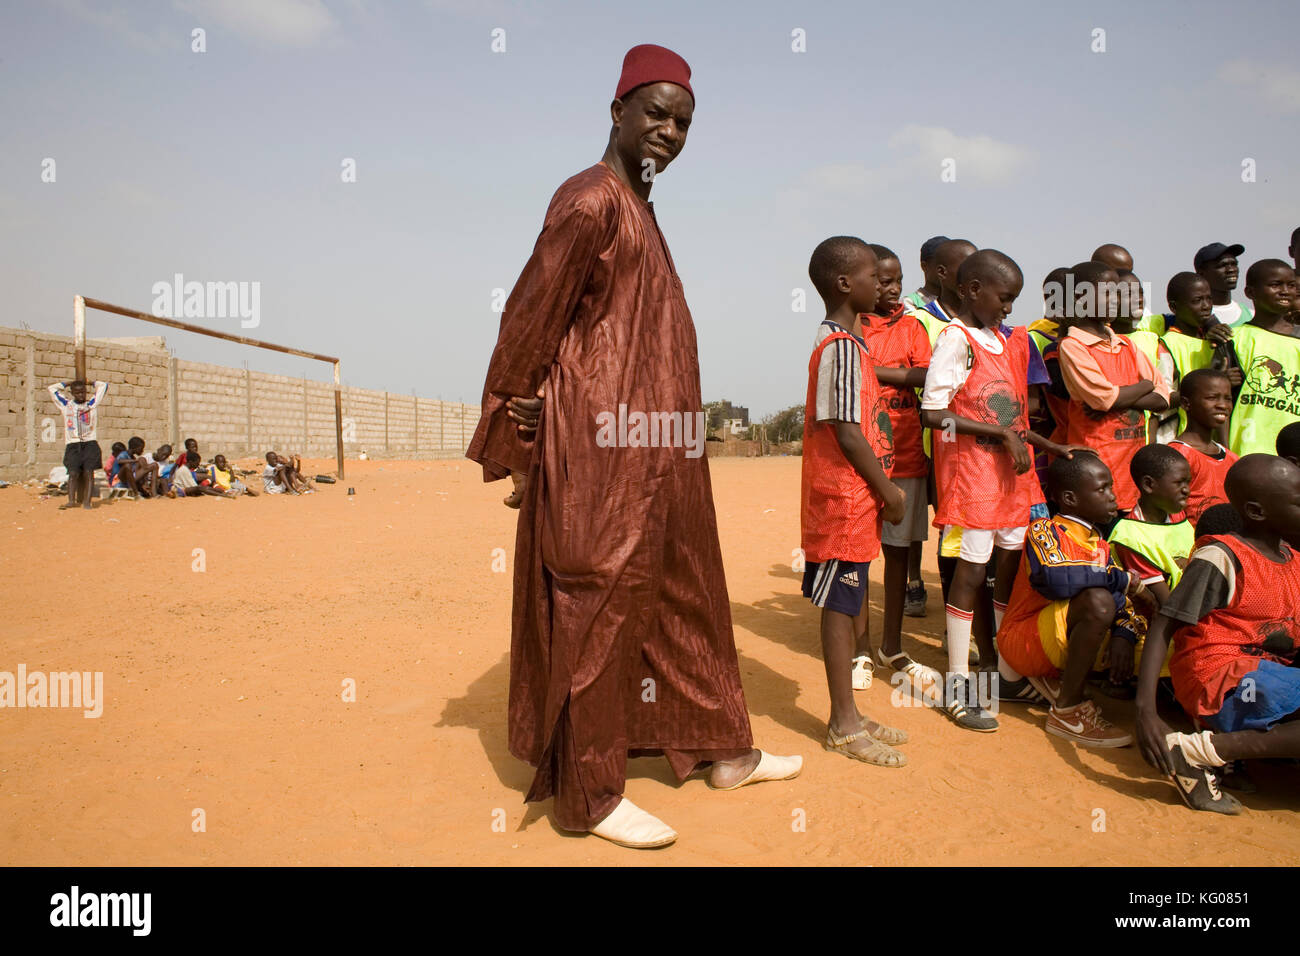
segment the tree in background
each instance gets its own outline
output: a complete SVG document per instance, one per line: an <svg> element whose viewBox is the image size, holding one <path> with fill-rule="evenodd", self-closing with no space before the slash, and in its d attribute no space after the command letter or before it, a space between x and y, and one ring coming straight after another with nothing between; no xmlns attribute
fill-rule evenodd
<svg viewBox="0 0 1300 956"><path fill-rule="evenodd" d="M706 417L707 431L711 433L722 427L724 422L725 412L729 404L725 401L706 403L704 407Z"/></svg>
<svg viewBox="0 0 1300 956"><path fill-rule="evenodd" d="M782 443L801 440L803 432L805 408L802 404L787 408L766 417L762 424L766 426L768 442Z"/></svg>

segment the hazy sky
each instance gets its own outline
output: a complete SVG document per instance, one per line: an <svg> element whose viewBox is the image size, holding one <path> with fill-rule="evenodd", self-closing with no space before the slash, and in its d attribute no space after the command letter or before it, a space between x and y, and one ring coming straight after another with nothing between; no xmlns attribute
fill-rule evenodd
<svg viewBox="0 0 1300 956"><path fill-rule="evenodd" d="M1165 281L1209 241L1244 243L1243 264L1285 253L1290 230L1300 223L1300 7L1293 2L1025 3L594 2L230 0L5 2L0 12L0 276L7 299L0 324L70 334L74 293L150 310L156 281L260 282L261 324L244 334L340 356L349 384L476 402L498 327L492 290L511 287L533 245L550 195L563 180L600 159L609 129L608 107L626 48L647 41L673 47L691 63L698 104L687 147L652 192L698 329L705 400L727 398L758 416L803 401L808 357L820 311L805 273L810 250L824 237L845 232L891 246L903 257L905 289L919 285L918 244L936 232L1001 249L1020 263L1028 279L1012 320L1023 323L1040 315L1039 283L1049 268L1083 259L1104 240L1127 244L1162 307ZM90 335L165 334L180 357L327 378L325 366L91 312ZM794 288L809 290L808 312L791 311ZM955 159L956 182L940 182L943 159ZM239 333L237 317L199 322ZM206 53L192 52L194 29L205 30ZM356 161L356 182L342 182L344 159ZM1254 159L1256 182L1242 182L1243 160ZM505 52L492 52L494 29L504 30ZM794 30L803 31L807 52L792 51ZM55 182L41 180L53 158Z"/></svg>

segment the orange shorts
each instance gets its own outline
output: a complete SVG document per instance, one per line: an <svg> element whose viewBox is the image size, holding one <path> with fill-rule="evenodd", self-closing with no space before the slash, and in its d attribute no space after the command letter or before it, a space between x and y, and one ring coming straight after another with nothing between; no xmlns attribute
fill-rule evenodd
<svg viewBox="0 0 1300 956"><path fill-rule="evenodd" d="M1062 599L1048 603L1034 616L1013 622L1004 619L1003 624L997 635L996 644L998 652L1014 670L1025 676L1038 677L1052 677L1057 675L1064 666L1067 652L1067 632L1066 623L1070 601Z"/></svg>
<svg viewBox="0 0 1300 956"><path fill-rule="evenodd" d="M996 637L996 645L998 652L1014 670L1024 676L1035 677L1055 677L1064 669L1068 652L1068 633L1067 622L1070 602L1067 598L1047 603L1034 617L1012 622L1005 620ZM1094 670L1107 668L1109 637L1103 641L1093 665ZM1135 664L1140 660L1140 644Z"/></svg>

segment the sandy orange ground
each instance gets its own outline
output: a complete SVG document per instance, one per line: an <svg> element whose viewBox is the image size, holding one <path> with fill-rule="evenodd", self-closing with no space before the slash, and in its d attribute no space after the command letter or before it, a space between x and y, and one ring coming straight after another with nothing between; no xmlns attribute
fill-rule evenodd
<svg viewBox="0 0 1300 956"><path fill-rule="evenodd" d="M500 505L504 484L483 485L477 467L457 462L352 462L347 481L305 498L121 502L65 513L22 486L0 490L0 576L5 610L0 670L103 670L106 704L99 720L71 710L0 710L0 861L11 864L108 865L153 864L913 864L1294 865L1300 857L1300 768L1266 764L1254 770L1262 789L1238 819L1193 813L1179 805L1170 784L1151 775L1135 748L1087 752L1044 734L1042 713L1007 704L997 735L966 733L924 708L893 708L885 680L859 696L862 707L911 733L906 769L876 769L821 750L827 708L815 613L801 596L790 553L798 544L798 458L712 461L736 637L757 742L772 751L805 755L799 779L713 794L699 778L676 787L663 759L633 760L626 793L680 830L680 842L666 850L640 853L554 829L544 811L521 802L532 771L507 753L505 723L511 577L492 570L493 548L513 557L514 514ZM905 647L940 668L941 605L929 555L930 617L906 620ZM345 678L356 680L357 702L340 699ZM192 571L194 548L205 549L206 571ZM206 813L206 832L191 829L195 807ZM1131 706L1107 703L1127 723Z"/></svg>

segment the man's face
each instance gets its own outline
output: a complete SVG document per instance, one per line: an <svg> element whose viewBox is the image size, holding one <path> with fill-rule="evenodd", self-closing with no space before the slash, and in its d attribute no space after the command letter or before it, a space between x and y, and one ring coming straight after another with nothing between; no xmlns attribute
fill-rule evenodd
<svg viewBox="0 0 1300 956"><path fill-rule="evenodd" d="M878 286L878 296L876 308L881 313L892 310L898 303L901 295L902 283L902 274L901 263L896 259L890 258L882 260L878 260L876 270L876 279Z"/></svg>
<svg viewBox="0 0 1300 956"><path fill-rule="evenodd" d="M1021 291L1022 281L1014 276L996 274L986 279L972 279L961 287L962 300L967 303L971 313L981 325L987 328L997 328L1011 312L1015 300Z"/></svg>
<svg viewBox="0 0 1300 956"><path fill-rule="evenodd" d="M1238 282L1239 270L1237 259L1232 255L1224 255L1218 259L1204 265L1196 271L1205 278L1214 292L1230 292L1236 288Z"/></svg>
<svg viewBox="0 0 1300 956"><path fill-rule="evenodd" d="M694 108L692 97L685 89L672 83L662 82L641 87L631 93L625 101L615 101L612 108L612 117L616 127L615 142L618 151L631 175L643 173L652 163L655 174L662 172L676 157L684 147Z"/></svg>
<svg viewBox="0 0 1300 956"><path fill-rule="evenodd" d="M1294 271L1288 268L1275 267L1264 271L1263 276L1257 276L1255 282L1247 288L1246 293L1257 306L1257 310L1272 314L1283 314L1291 311L1295 304L1296 278Z"/></svg>
<svg viewBox="0 0 1300 956"><path fill-rule="evenodd" d="M86 400L86 387L84 382L74 382L70 388L71 393L75 402L82 403Z"/></svg>

